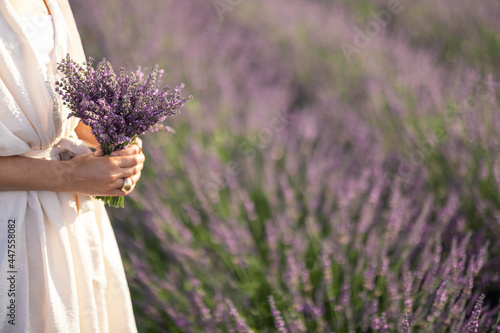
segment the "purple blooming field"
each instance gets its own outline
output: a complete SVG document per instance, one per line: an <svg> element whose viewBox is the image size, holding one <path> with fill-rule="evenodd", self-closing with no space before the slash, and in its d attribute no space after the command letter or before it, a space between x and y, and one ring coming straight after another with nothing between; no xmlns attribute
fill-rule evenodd
<svg viewBox="0 0 500 333"><path fill-rule="evenodd" d="M166 121L177 133L159 132L143 136L147 159L142 179L122 209L109 209L128 275L139 332L500 332L500 3L496 1L448 0L266 0L212 0L204 1L140 0L71 0L88 57L106 57L116 68L158 65L165 70L163 84L185 83L184 93L194 95L178 115Z"/></svg>

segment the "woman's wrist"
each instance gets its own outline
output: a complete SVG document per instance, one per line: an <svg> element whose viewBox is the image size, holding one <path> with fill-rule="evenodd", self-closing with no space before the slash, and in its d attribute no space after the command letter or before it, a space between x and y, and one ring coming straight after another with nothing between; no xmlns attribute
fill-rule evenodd
<svg viewBox="0 0 500 333"><path fill-rule="evenodd" d="M67 161L48 160L36 160L32 162L38 164L41 170L45 170L46 171L39 174L45 175L43 177L38 179L38 185L32 186L32 189L56 192L74 192L74 187L73 183L75 168L71 160Z"/></svg>
<svg viewBox="0 0 500 333"><path fill-rule="evenodd" d="M75 167L72 159L67 161L54 161L53 168L53 179L55 180L54 187L54 191L59 192L75 192L73 183L75 172Z"/></svg>
<svg viewBox="0 0 500 333"><path fill-rule="evenodd" d="M38 159L20 156L10 156L8 157L0 157L0 169L3 171L0 174L0 191L36 190L47 191L72 192L72 176L74 172L71 161L59 161Z"/></svg>

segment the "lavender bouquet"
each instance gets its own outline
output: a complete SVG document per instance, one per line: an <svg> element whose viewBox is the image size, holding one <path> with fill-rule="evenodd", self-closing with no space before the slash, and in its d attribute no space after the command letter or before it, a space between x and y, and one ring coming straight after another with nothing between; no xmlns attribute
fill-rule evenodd
<svg viewBox="0 0 500 333"><path fill-rule="evenodd" d="M122 149L129 145L139 136L149 131L155 131L162 127L160 123L168 117L178 113L180 108L192 97L182 98L180 93L184 85L177 86L172 92L169 86L160 90L160 80L163 74L163 70L159 70L157 65L153 66L147 78L139 67L128 76L121 67L119 76L115 74L111 65L105 58L101 60L95 70L92 65L94 59L90 57L88 62L80 65L76 63L68 55L58 65L58 70L65 76L56 83L56 91L61 95L64 105L68 106L71 111L68 118L73 116L80 118L82 122L90 127L92 133L96 138L105 154L110 154L114 151ZM124 207L124 197L97 196L111 207Z"/></svg>

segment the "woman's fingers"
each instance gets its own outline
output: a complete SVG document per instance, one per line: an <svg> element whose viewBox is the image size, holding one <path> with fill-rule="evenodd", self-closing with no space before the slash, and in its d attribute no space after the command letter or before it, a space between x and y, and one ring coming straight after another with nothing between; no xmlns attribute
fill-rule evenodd
<svg viewBox="0 0 500 333"><path fill-rule="evenodd" d="M140 153L141 152L140 147L134 144L126 148L119 150L115 151L110 155L113 156L122 156L135 155Z"/></svg>
<svg viewBox="0 0 500 333"><path fill-rule="evenodd" d="M135 166L129 168L123 169L121 169L120 176L118 177L122 178L131 177L139 173L143 168L144 164L142 163Z"/></svg>
<svg viewBox="0 0 500 333"><path fill-rule="evenodd" d="M98 157L100 156L104 156L104 153L100 146L99 146L94 153L94 156Z"/></svg>
<svg viewBox="0 0 500 333"><path fill-rule="evenodd" d="M132 176L117 179L116 183L116 187L111 195L122 196L126 195L132 192L141 176L141 172L140 171L136 173L135 172ZM122 188L124 184L124 178L128 178L132 180L132 186L130 190L126 191L122 190Z"/></svg>
<svg viewBox="0 0 500 333"><path fill-rule="evenodd" d="M140 138L136 138L132 143L131 145L134 145L139 148L139 153L142 152L142 146L143 144L141 139Z"/></svg>
<svg viewBox="0 0 500 333"><path fill-rule="evenodd" d="M130 177L133 182L133 187L135 187L135 186L139 180L141 176L141 172L139 170L139 172L135 174Z"/></svg>
<svg viewBox="0 0 500 333"><path fill-rule="evenodd" d="M142 151L142 141L140 138L136 138L134 142L132 143L127 147L121 150L118 150L112 153L111 156L123 156L140 154Z"/></svg>
<svg viewBox="0 0 500 333"><path fill-rule="evenodd" d="M94 153L90 154L80 155L72 159L71 164L71 170L75 171L71 179L72 184L79 193L91 195L98 195L123 196L128 194L134 190L136 184L139 180L141 175L141 171L144 167L145 157L141 150L142 141L137 138L136 143L122 150L113 153L114 156L104 155L102 148L98 147ZM128 191L122 191L125 177L132 180L132 188Z"/></svg>
<svg viewBox="0 0 500 333"><path fill-rule="evenodd" d="M145 157L141 152L140 154L136 154L127 156L117 156L112 158L117 161L117 165L121 168L128 168L144 163L145 159Z"/></svg>

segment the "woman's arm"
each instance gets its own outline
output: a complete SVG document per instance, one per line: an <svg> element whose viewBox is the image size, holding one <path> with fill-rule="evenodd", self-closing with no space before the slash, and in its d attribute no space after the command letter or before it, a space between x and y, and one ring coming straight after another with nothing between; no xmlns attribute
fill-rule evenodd
<svg viewBox="0 0 500 333"><path fill-rule="evenodd" d="M75 129L75 131L79 139L85 142L89 147L93 148L97 148L99 145L95 137L91 132L91 128L81 122L79 122L79 123Z"/></svg>
<svg viewBox="0 0 500 333"><path fill-rule="evenodd" d="M77 156L68 161L59 161L38 159L19 156L0 157L0 191L35 190L62 192L75 192L90 195L113 196L121 196L130 193L139 179L145 158L137 144L114 153L110 156L104 156L96 139L91 133L90 127L80 122L75 129L76 135L90 147L98 149L94 153ZM121 190L123 178L132 178L133 188L127 192ZM139 146L142 140L137 139Z"/></svg>
<svg viewBox="0 0 500 333"><path fill-rule="evenodd" d="M0 157L0 191L33 190L39 190L61 192L75 192L89 195L120 196L126 195L132 191L125 192L121 190L123 183L123 178L130 177L135 185L139 179L145 158L137 145L131 146L115 154L119 156L100 156L101 152L79 155L68 161L58 161L38 159L19 156Z"/></svg>

